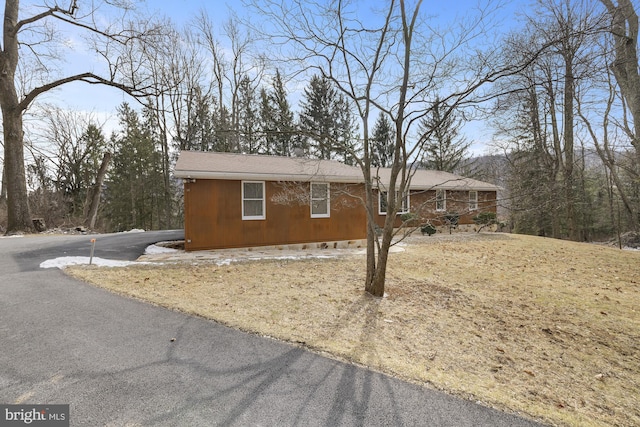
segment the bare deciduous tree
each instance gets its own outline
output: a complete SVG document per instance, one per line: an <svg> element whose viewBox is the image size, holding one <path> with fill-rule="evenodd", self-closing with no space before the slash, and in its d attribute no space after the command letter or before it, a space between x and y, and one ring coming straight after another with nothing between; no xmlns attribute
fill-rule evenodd
<svg viewBox="0 0 640 427"><path fill-rule="evenodd" d="M344 2L310 3L298 0L293 2L263 1L252 4L260 14L270 19L270 45L282 48L278 55L286 61L288 71L310 74L318 73L331 80L353 104L359 118L362 135L362 151L350 154L362 170L365 186L364 204L367 214L367 272L365 282L365 290L375 296L383 296L389 252L393 241L396 216L405 200L412 174L412 159L419 157L425 140L417 137L417 122L429 112L435 99L441 99L443 107L442 118L446 119L456 110L488 96L477 91L486 84L522 68L521 64L502 65L489 51L482 52L478 44L469 49L471 41L481 35L486 36L486 20L490 8L477 10L477 16L468 20L459 20L457 27L439 28L429 25L428 18L422 13L420 0L409 4L403 0L392 0L381 9L371 10L366 20L359 16L359 8L370 5ZM373 166L373 142L369 128L369 117L380 112L388 117L393 126L393 154L388 181L382 182ZM379 236L376 230L377 197L373 195L376 188L383 188L387 196L387 213L384 228Z"/></svg>
<svg viewBox="0 0 640 427"><path fill-rule="evenodd" d="M601 0L607 9L611 19L610 32L614 39L615 59L611 66L621 91L630 111L633 121L629 130L632 131L632 141L640 160L640 72L638 66L638 37L639 29L638 16L631 0L618 0L617 5L611 0Z"/></svg>
<svg viewBox="0 0 640 427"><path fill-rule="evenodd" d="M575 117L576 87L590 72L588 65L595 34L597 34L601 24L599 15L594 11L592 6L582 2L539 0L539 9L534 17L530 18L529 25L533 27L533 31L549 46L547 58L549 59L544 68L546 72L545 86L548 97L547 102L553 110L549 115L552 125L552 132L556 158L562 175L568 233L571 240L579 240L583 238L579 223L576 207L577 196L576 167L578 166L575 157L577 143L575 139L576 122ZM557 119L556 115L562 119L560 124Z"/></svg>
<svg viewBox="0 0 640 427"><path fill-rule="evenodd" d="M96 175L95 181L91 188L87 193L85 204L85 208L83 213L85 219L84 224L90 229L94 229L96 224L100 200L102 186L106 175L111 157L111 153L105 152L99 169Z"/></svg>
<svg viewBox="0 0 640 427"><path fill-rule="evenodd" d="M513 176L511 187L516 217L521 218L522 230L516 223L516 230L581 240L586 239L589 233L589 225L584 221L589 205L586 195L584 176L585 170L584 148L575 115L577 107L588 95L584 89L593 85L594 58L599 54L596 41L602 26L602 14L595 10L592 3L548 0L539 0L534 14L527 17L526 26L511 37L506 49L514 57L521 56L525 62L527 57L530 65L518 75L503 83L504 94L496 104L495 115L503 115L502 129L511 128L507 150Z"/></svg>
<svg viewBox="0 0 640 427"><path fill-rule="evenodd" d="M75 111L71 111L46 104L42 109L42 117L41 122L45 125L43 129L34 131L34 139L38 142L30 144L27 148L32 151L37 150L46 153L52 165L52 181L56 191L65 202L69 219L78 220L85 210L86 193L94 181L100 165L100 159L107 149L106 140L102 132L102 124L98 123L94 115Z"/></svg>
<svg viewBox="0 0 640 427"><path fill-rule="evenodd" d="M202 39L204 47L210 56L218 105L217 109L219 121L218 128L218 133L225 141L225 151L240 152L241 148L240 138L238 130L240 118L240 94L243 78L246 85L257 89L263 76L265 59L262 55L253 55L252 50L254 38L250 30L246 27L241 27L239 19L233 14L223 25L223 30L231 49L224 49L214 33L214 24L206 13L202 12L196 20L196 26Z"/></svg>
<svg viewBox="0 0 640 427"><path fill-rule="evenodd" d="M147 37L162 32L149 21L141 21L134 24L127 19L130 12L119 2L96 3L91 10L79 10L75 0L66 8L45 1L40 8L30 8L34 13L27 17L21 18L20 0L6 0L3 25L3 41L0 53L0 104L3 120L5 160L4 166L7 180L8 233L33 230L28 203L24 161L24 139L23 114L40 95L72 82L113 86L135 96L146 95L149 87L138 79L136 72L139 67L138 58L114 58L122 48L137 43L146 43ZM97 55L106 61L103 75L90 71L84 71L64 76L56 70L55 64L66 56L61 51L66 48L63 38L56 37L56 25L65 26L85 34L91 41ZM97 22L103 22L104 16L97 13L115 9L126 13L114 22L119 22L119 29L109 25L99 28Z"/></svg>
<svg viewBox="0 0 640 427"><path fill-rule="evenodd" d="M640 184L640 74L638 56L639 19L634 4L631 0L618 0L616 5L613 0L600 0L607 10L611 22L609 31L613 41L614 60L610 63L610 67L615 77L623 103L623 116L619 123L622 129L630 141L635 157L626 168L634 183L635 191L626 191L618 175L618 163L615 158L616 154L611 152L609 141L604 141L602 147L603 160L610 170L612 178L616 181L616 187L632 219L632 229L637 230L640 226L640 202L632 200L634 196L638 197L637 190ZM627 119L628 114L632 120Z"/></svg>

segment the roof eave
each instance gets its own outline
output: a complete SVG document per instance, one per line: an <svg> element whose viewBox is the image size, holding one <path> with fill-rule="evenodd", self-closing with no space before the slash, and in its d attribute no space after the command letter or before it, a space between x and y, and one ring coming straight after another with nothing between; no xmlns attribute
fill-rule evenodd
<svg viewBox="0 0 640 427"><path fill-rule="evenodd" d="M189 179L207 179L230 180L246 181L250 180L261 181L283 181L306 182L313 182L317 181L321 182L344 183L358 183L362 180L357 177L342 176L320 175L284 174L255 173L220 172L175 170L173 175L178 178Z"/></svg>
<svg viewBox="0 0 640 427"><path fill-rule="evenodd" d="M325 182L351 184L363 183L363 177L332 175L287 174L257 173L235 172L218 172L191 170L174 170L174 175L176 178L189 179L212 179L225 180L248 181L270 181L311 182ZM493 186L458 185L458 187L444 184L427 186L423 185L410 185L410 190L415 191L424 191L442 189L442 190L459 191L475 190L476 191L498 191L500 188ZM373 188L379 188L378 184L374 182Z"/></svg>

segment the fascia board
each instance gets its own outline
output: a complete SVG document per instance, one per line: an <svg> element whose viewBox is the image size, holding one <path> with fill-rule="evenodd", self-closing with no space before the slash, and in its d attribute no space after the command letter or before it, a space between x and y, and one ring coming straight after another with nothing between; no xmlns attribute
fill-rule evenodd
<svg viewBox="0 0 640 427"><path fill-rule="evenodd" d="M342 176L305 175L291 174L248 173L243 173L225 172L221 173L204 171L196 171L176 170L173 175L178 178L189 179L207 179L230 180L279 181L308 182L314 181L321 182L344 183L349 183L354 184L363 182L361 178Z"/></svg>
<svg viewBox="0 0 640 427"><path fill-rule="evenodd" d="M439 184L439 185L428 186L420 185L410 185L409 188L410 191L420 191L439 190L462 191L472 190L477 191L499 191L500 187L490 186L456 185ZM378 189L382 186L383 192L387 190L387 186L374 183L373 184L372 188ZM396 185L396 190L400 190L400 187Z"/></svg>
<svg viewBox="0 0 640 427"><path fill-rule="evenodd" d="M435 190L465 191L471 190L476 191L499 191L500 187L478 186L469 185L461 186L435 185L436 186L410 186L410 190L422 191Z"/></svg>

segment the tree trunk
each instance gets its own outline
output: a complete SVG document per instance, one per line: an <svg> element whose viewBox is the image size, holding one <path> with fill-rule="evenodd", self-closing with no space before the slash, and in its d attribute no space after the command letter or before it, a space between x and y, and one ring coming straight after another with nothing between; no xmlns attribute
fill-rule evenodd
<svg viewBox="0 0 640 427"><path fill-rule="evenodd" d="M638 214L634 207L633 203L626 191L624 191L624 185L622 179L619 175L618 171L618 167L615 160L616 153L612 151L605 139L605 143L601 146L595 138L594 140L594 145L598 154L609 173L611 183L613 183L611 187L615 186L617 194L621 197L626 211L632 220L633 226L633 230L637 232ZM617 227L621 227L619 223Z"/></svg>
<svg viewBox="0 0 640 427"><path fill-rule="evenodd" d="M637 48L639 27L637 15L633 3L629 0L619 0L617 7L609 0L602 0L613 19L611 32L615 40L615 60L612 65L612 69L634 120L634 138L632 142L636 150L640 150L640 74L638 70L638 61Z"/></svg>
<svg viewBox="0 0 640 427"><path fill-rule="evenodd" d="M10 0L5 2L5 12L3 30L4 49L0 54L0 104L2 112L4 139L4 176L10 178L5 182L7 195L7 212L8 218L7 233L28 232L34 231L29 208L25 174L22 119L23 108L20 104L15 85L15 73L19 58L17 33L19 2L15 0Z"/></svg>
<svg viewBox="0 0 640 427"><path fill-rule="evenodd" d="M545 90L548 98L549 106L549 114L551 129L553 149L553 154L548 156L548 162L545 162L545 167L548 172L548 176L549 182L552 187L550 193L553 198L558 200L551 205L556 207L560 201L557 191L561 191L561 189L556 190L558 183L560 170L564 170L564 160L562 154L562 146L560 138L560 127L558 121L556 107L556 94L551 70L546 69L545 72ZM562 228L560 224L560 214L552 211L552 238L562 238ZM546 145L540 144L541 153L548 153Z"/></svg>
<svg viewBox="0 0 640 427"><path fill-rule="evenodd" d="M164 110L157 112L162 116L158 119L161 123L161 130L162 160L163 188L164 192L163 193L164 198L163 203L163 223L161 228L165 229L169 229L173 227L172 220L172 202L171 179L169 146L166 129L167 129L166 119Z"/></svg>
<svg viewBox="0 0 640 427"><path fill-rule="evenodd" d="M130 194L131 212L130 210L131 218L131 224L129 228L137 228L139 227L138 223L138 219L136 201L136 187L140 183L136 180L131 179L129 183L130 189Z"/></svg>
<svg viewBox="0 0 640 427"><path fill-rule="evenodd" d="M369 293L373 294L374 281L376 269L376 260L375 256L376 252L375 247L375 238L376 240L375 230L372 230L369 225L367 233L367 242L366 265L365 291Z"/></svg>
<svg viewBox="0 0 640 427"><path fill-rule="evenodd" d="M564 103L563 123L564 127L564 153L565 155L564 168L565 201L567 208L566 212L567 216L568 232L570 240L579 241L579 234L576 223L575 200L574 153L574 106L573 102L575 93L575 85L573 71L573 55L566 51L565 56L565 72Z"/></svg>
<svg viewBox="0 0 640 427"><path fill-rule="evenodd" d="M7 199L6 182L7 182L6 177L6 167L3 167L2 182L0 185L0 209L6 208Z"/></svg>
<svg viewBox="0 0 640 427"><path fill-rule="evenodd" d="M370 280L366 284L365 290L372 295L378 297L384 297L386 274L389 250L393 234L393 227L390 228L385 226L383 230L382 242L378 250L377 257L377 261Z"/></svg>
<svg viewBox="0 0 640 427"><path fill-rule="evenodd" d="M32 232L33 228L28 202L24 161L22 118L22 112L16 108L5 107L4 86L0 91L0 95L3 99L2 112L5 143L5 160L4 167L7 177L13 177L6 182L7 200L7 233Z"/></svg>
<svg viewBox="0 0 640 427"><path fill-rule="evenodd" d="M365 179L365 207L367 214L367 241L366 264L366 268L365 291L372 294L374 292L373 287L376 270L376 244L377 234L374 210L374 200L371 182L371 172L368 166L370 162L365 160L365 165L367 166L363 171ZM368 149L365 147L365 156L368 160ZM368 131L365 127L364 131L366 136Z"/></svg>
<svg viewBox="0 0 640 427"><path fill-rule="evenodd" d="M615 42L615 59L611 67L623 97L633 118L632 128L627 130L631 135L631 143L635 149L636 159L634 174L637 180L640 176L640 73L638 67L638 50L639 22L634 3L629 0L618 0L617 5L611 0L601 0L607 9L612 20L611 33ZM636 231L640 226L640 207L635 199L629 206L631 208L632 228ZM623 187L617 187L620 194L624 193ZM633 194L627 195L629 199L633 199Z"/></svg>
<svg viewBox="0 0 640 427"><path fill-rule="evenodd" d="M395 191L387 191L387 214L385 218L385 223L382 232L382 241L377 248L377 256L372 252L367 254L375 259L375 263L372 270L367 272L367 281L365 287L366 291L376 297L383 297L385 288L386 272L388 256L393 236L394 226L397 210L397 197ZM388 189L396 188L396 184L398 176L401 171L400 150L396 148L394 163L392 167ZM402 184L404 184L404 177L401 177Z"/></svg>
<svg viewBox="0 0 640 427"><path fill-rule="evenodd" d="M102 186L105 178L111 156L112 155L108 152L104 154L103 159L96 178L96 181L93 187L88 193L86 206L88 206L87 212L85 214L85 225L90 229L94 229L97 218Z"/></svg>

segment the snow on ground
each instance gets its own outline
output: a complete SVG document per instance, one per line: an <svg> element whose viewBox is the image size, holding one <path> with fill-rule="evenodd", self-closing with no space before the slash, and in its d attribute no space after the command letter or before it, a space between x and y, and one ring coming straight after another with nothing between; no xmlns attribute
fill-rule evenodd
<svg viewBox="0 0 640 427"><path fill-rule="evenodd" d="M25 236L21 234L16 234L18 235L4 235L0 236L0 238L20 238Z"/></svg>
<svg viewBox="0 0 640 427"><path fill-rule="evenodd" d="M278 256L258 256L231 258L217 258L207 260L221 266L229 265L233 263L244 261L269 260L285 260L316 259L327 259L336 258L335 256L321 255ZM57 268L62 269L67 266L74 265L89 265L90 258L85 256L70 256L46 260L40 264L40 268ZM154 262L124 261L104 259L95 256L92 260L92 265L103 267L123 267L132 265L149 264L159 265L163 263ZM152 245L145 250L145 254L150 255L178 252L180 251L173 249L159 247ZM205 261L205 259L194 259L191 261Z"/></svg>
<svg viewBox="0 0 640 427"><path fill-rule="evenodd" d="M272 260L293 260L316 259L334 259L338 256L330 255L310 255L305 255L277 256L271 256L267 255L263 256L252 256L233 258L222 258L214 259L215 264L219 266L226 266L232 263L247 261Z"/></svg>
<svg viewBox="0 0 640 427"><path fill-rule="evenodd" d="M151 245L146 248L144 253L145 255L149 255L165 253L174 253L179 252L177 249L169 248L161 246L155 245Z"/></svg>
<svg viewBox="0 0 640 427"><path fill-rule="evenodd" d="M70 265L89 265L90 257L82 256L72 256L68 257L61 257L44 261L40 264L40 268L63 268ZM103 267L122 267L137 264L150 264L146 262L125 261L105 259L97 257L93 257L90 264ZM150 245L145 250L145 254L155 254L177 252L177 250L154 245Z"/></svg>
<svg viewBox="0 0 640 427"><path fill-rule="evenodd" d="M190 262L196 264L202 262L213 263L219 266L223 266L246 261L275 260L334 259L344 255L364 253L364 250L345 250L341 249L335 250L328 249L308 251L291 250L287 251L271 250L256 251L252 250L208 251L185 252L185 251L152 244L146 248L144 254L139 261L125 261L111 260L95 257L91 260L93 265L104 267L119 267L142 264L153 265L160 265L167 262ZM89 257L83 256L63 257L47 260L40 264L40 268L63 268L70 265L89 265ZM406 250L397 246L392 248L392 252Z"/></svg>
<svg viewBox="0 0 640 427"><path fill-rule="evenodd" d="M63 268L70 265L89 265L90 257L82 256L70 256L68 257L60 257L53 259L46 260L40 264L40 268ZM134 264L139 264L139 263L128 261L110 260L97 257L93 257L91 265L110 267L122 267Z"/></svg>

